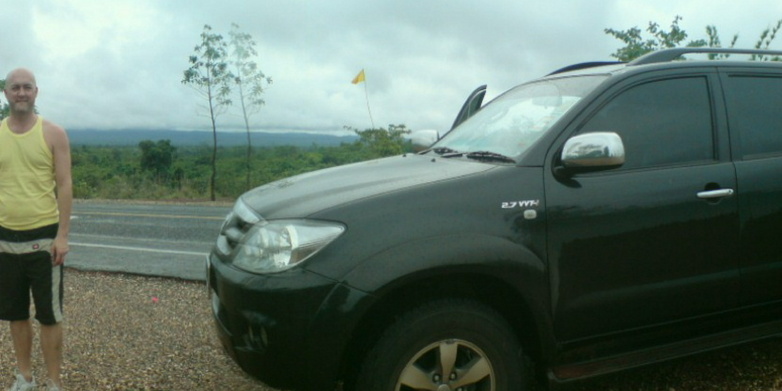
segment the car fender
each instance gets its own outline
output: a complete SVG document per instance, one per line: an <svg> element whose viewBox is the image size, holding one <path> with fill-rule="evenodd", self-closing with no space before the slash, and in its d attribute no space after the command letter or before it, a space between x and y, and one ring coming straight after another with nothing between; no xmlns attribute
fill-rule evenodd
<svg viewBox="0 0 782 391"><path fill-rule="evenodd" d="M464 279L471 276L505 285L523 299L534 319L525 320L534 324L537 330L551 330L548 314L549 302L547 270L541 259L528 249L506 238L477 234L456 234L425 238L391 247L375 254L359 264L347 274L339 285L335 287L323 303L313 323L311 336L316 340L319 352L310 356L317 357L328 351L334 358L343 357L351 342L361 330L356 330L372 310L396 291L424 283L428 280L448 278L449 274ZM334 365L341 365L341 360L327 363L322 362L314 363L319 371L328 373L334 370ZM539 336L545 340L551 336Z"/></svg>
<svg viewBox="0 0 782 391"><path fill-rule="evenodd" d="M342 282L357 289L378 296L400 284L410 283L434 274L450 273L487 275L508 282L526 297L530 294L541 295L540 289L546 289L539 284L546 279L546 267L540 258L527 248L506 238L478 233L462 233L422 238L388 248L369 257L346 274Z"/></svg>

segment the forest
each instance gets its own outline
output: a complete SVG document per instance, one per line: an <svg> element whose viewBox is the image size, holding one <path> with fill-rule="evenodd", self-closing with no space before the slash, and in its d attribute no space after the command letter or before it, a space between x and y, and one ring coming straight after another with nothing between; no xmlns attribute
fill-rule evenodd
<svg viewBox="0 0 782 391"><path fill-rule="evenodd" d="M212 173L212 145L176 147L168 140L151 141L146 139L137 146L108 146L72 145L72 169L74 198L85 199L113 199L191 201L210 200L210 177ZM383 128L354 130L359 137L356 141L335 146L321 146L299 147L295 146L253 147L249 152L246 146L217 147L215 188L216 200L231 201L249 189L283 178L315 170L409 152L413 148L404 136L409 132L404 125L389 125L388 129Z"/></svg>

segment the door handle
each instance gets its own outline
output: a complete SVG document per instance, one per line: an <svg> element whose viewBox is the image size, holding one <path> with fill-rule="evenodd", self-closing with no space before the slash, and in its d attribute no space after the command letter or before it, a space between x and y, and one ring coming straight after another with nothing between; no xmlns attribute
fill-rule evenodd
<svg viewBox="0 0 782 391"><path fill-rule="evenodd" d="M701 199L711 199L727 197L731 196L735 193L733 189L718 189L716 190L712 190L702 191L697 193L697 197Z"/></svg>

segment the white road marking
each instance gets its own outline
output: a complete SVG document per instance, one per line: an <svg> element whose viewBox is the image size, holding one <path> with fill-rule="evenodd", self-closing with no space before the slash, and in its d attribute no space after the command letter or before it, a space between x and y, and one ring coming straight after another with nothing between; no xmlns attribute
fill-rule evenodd
<svg viewBox="0 0 782 391"><path fill-rule="evenodd" d="M114 249L123 250L138 251L159 253L163 253L185 255L204 256L208 254L204 252L197 252L181 251L158 249L135 247L120 246L97 244L85 243L73 242L69 242L70 245L88 247L92 247Z"/></svg>
<svg viewBox="0 0 782 391"><path fill-rule="evenodd" d="M80 212L76 214L72 214L71 219L79 218L79 215L88 215L109 216L132 217L142 217L161 218L184 219L195 219L212 220L221 221L225 220L225 216L210 216L188 215L155 214L128 213L112 212Z"/></svg>

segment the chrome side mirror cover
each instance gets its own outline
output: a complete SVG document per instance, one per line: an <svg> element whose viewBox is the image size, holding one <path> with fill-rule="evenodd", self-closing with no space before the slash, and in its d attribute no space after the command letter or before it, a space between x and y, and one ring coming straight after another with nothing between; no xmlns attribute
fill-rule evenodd
<svg viewBox="0 0 782 391"><path fill-rule="evenodd" d="M594 132L574 136L567 140L562 150L561 159L562 165L567 169L605 169L618 167L624 164L625 160L625 152L624 145L619 135L613 132Z"/></svg>

